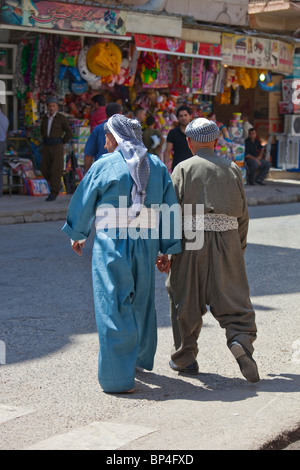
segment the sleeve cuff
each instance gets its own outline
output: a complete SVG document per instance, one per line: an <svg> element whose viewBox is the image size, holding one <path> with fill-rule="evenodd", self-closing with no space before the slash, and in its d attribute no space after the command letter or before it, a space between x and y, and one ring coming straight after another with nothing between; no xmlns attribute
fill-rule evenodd
<svg viewBox="0 0 300 470"><path fill-rule="evenodd" d="M73 230L66 222L62 229L70 238L72 240L80 240L78 241L86 240L87 237L86 234Z"/></svg>
<svg viewBox="0 0 300 470"><path fill-rule="evenodd" d="M160 251L164 254L170 255L175 254L177 254L181 252L182 251L181 240L179 240L179 241L170 247L165 250L165 248L164 250L162 245Z"/></svg>
<svg viewBox="0 0 300 470"><path fill-rule="evenodd" d="M76 240L77 241L81 244L85 242L86 240L87 239L82 239L80 240ZM72 246L74 244L75 240L72 240L72 238L70 241Z"/></svg>

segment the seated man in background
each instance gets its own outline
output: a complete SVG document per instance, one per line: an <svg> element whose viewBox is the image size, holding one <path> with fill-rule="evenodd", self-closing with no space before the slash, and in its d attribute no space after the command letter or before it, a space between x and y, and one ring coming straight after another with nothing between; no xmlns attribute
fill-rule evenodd
<svg viewBox="0 0 300 470"><path fill-rule="evenodd" d="M249 137L245 141L245 160L247 168L247 181L249 185L254 185L255 182L261 185L265 184L263 182L267 175L271 166L270 162L263 158L264 148L261 144L257 137L257 131L252 127L249 131ZM257 176L256 175L257 170L259 170Z"/></svg>

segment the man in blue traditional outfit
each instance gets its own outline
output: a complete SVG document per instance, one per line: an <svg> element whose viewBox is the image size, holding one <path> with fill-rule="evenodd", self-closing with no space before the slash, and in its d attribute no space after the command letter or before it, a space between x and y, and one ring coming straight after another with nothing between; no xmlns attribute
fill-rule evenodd
<svg viewBox="0 0 300 470"><path fill-rule="evenodd" d="M154 211L153 207L173 207L173 219L181 223L175 213L178 208L176 195L166 167L157 156L149 154L142 141L142 129L138 121L129 119L118 114L111 117L106 124L106 148L110 153L104 155L92 165L75 192L70 203L63 231L69 235L73 243L73 249L80 254L85 240L89 235L94 218L96 223L96 232L93 249L92 269L95 312L100 344L98 376L100 385L105 392L115 393L128 392L134 390L136 368L140 367L152 371L157 342L157 332L155 302L155 264L158 253L173 254L181 252L181 227L171 224L168 236L164 236L158 215L162 219L160 211Z"/></svg>

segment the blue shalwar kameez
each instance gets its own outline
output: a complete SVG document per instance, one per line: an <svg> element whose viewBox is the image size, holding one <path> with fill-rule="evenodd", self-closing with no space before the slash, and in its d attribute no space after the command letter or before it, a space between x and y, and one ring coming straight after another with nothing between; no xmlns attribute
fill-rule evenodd
<svg viewBox="0 0 300 470"><path fill-rule="evenodd" d="M149 370L153 368L157 342L157 332L155 302L155 263L158 253L173 254L181 252L181 240L171 227L169 239L163 239L160 231L158 237L150 237L150 229L142 229L144 236L134 239L124 234L124 229L116 228L116 237L111 237L103 229L96 231L93 249L92 264L92 274L95 312L100 345L99 350L99 366L98 371L99 383L105 392L122 392L134 388L135 370L136 366ZM118 208L120 196L127 198L128 207L131 203L131 193L133 181L124 158L120 150L104 156L94 163L77 188L71 200L63 230L74 240L86 239L89 235L97 207L106 204ZM154 204L171 206L178 203L167 169L157 156L148 154L150 170L144 206L148 208Z"/></svg>

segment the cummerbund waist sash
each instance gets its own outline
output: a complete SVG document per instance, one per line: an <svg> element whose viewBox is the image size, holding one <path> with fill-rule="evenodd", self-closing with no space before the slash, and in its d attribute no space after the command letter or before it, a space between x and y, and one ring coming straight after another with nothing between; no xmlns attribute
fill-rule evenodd
<svg viewBox="0 0 300 470"><path fill-rule="evenodd" d="M234 230L238 230L238 221L237 217L231 216L224 214L207 213L207 214L195 216L189 215L185 215L183 218L183 229L189 231L213 231L220 232Z"/></svg>
<svg viewBox="0 0 300 470"><path fill-rule="evenodd" d="M159 211L155 210L155 209L143 207L138 217L133 219L129 217L129 208L116 208L99 206L96 211L95 226L97 231L98 230L109 228L118 228L135 227L151 229L157 229L159 225ZM234 230L238 230L238 221L237 217L231 216L224 214L217 214L209 213L209 214L193 216L187 215L183 216L183 230L190 231L213 231L220 232Z"/></svg>
<svg viewBox="0 0 300 470"><path fill-rule="evenodd" d="M44 145L49 146L61 144L63 143L62 140L62 138L54 138L44 137L43 140Z"/></svg>
<svg viewBox="0 0 300 470"><path fill-rule="evenodd" d="M97 208L96 213L95 224L96 230L102 230L108 228L120 228L135 227L151 229L157 229L159 225L159 212L154 209L143 207L138 217L133 219L129 217L129 208L106 208L101 206Z"/></svg>

